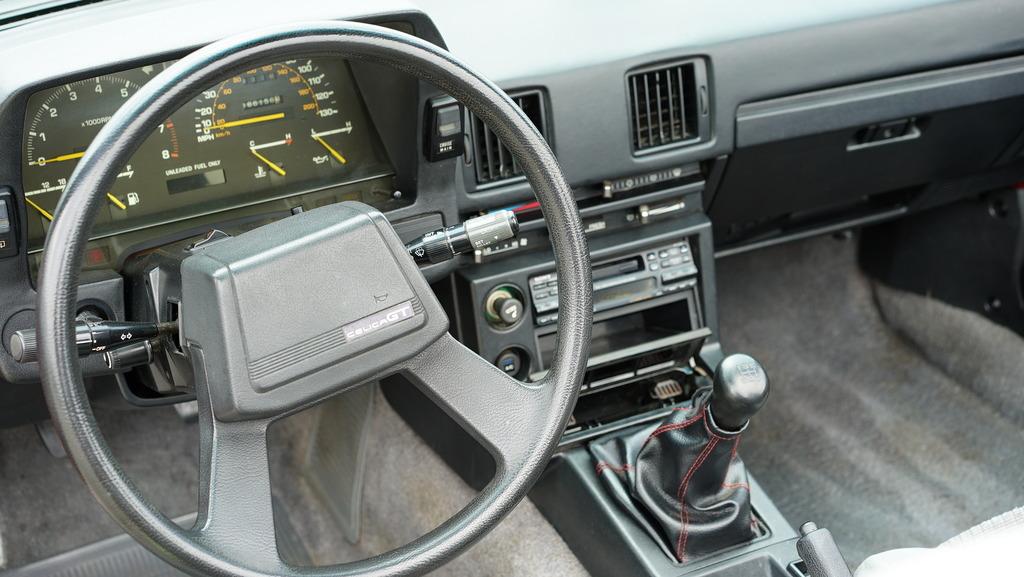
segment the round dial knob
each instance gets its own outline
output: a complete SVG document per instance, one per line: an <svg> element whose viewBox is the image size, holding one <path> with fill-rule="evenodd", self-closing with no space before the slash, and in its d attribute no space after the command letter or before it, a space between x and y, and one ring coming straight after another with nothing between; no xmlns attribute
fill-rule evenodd
<svg viewBox="0 0 1024 577"><path fill-rule="evenodd" d="M521 301L513 297L507 297L496 299L494 307L498 316L506 325L514 325L521 319L524 306Z"/></svg>
<svg viewBox="0 0 1024 577"><path fill-rule="evenodd" d="M518 324L522 319L525 309L521 294L515 287L507 286L494 288L488 295L485 302L485 315L489 324L497 328L509 328Z"/></svg>

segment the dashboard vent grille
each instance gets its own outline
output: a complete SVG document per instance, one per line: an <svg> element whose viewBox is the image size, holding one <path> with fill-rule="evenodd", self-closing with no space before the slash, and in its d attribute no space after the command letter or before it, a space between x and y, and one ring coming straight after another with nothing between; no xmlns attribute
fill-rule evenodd
<svg viewBox="0 0 1024 577"><path fill-rule="evenodd" d="M700 131L698 106L700 102L698 61L689 61L684 63L636 72L627 77L630 105L633 151L637 152L700 139Z"/></svg>
<svg viewBox="0 0 1024 577"><path fill-rule="evenodd" d="M474 162L478 184L487 184L522 176L522 169L513 158L511 152L481 120L471 114ZM538 90L509 93L510 98L520 107L545 139L548 139L543 93Z"/></svg>

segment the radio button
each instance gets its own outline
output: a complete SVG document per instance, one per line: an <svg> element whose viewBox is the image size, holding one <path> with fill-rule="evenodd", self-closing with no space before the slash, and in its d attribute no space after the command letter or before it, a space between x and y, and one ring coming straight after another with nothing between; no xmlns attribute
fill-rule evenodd
<svg viewBox="0 0 1024 577"><path fill-rule="evenodd" d="M558 316L557 312L556 314L545 315L537 318L537 325L546 325L551 324L557 322Z"/></svg>
<svg viewBox="0 0 1024 577"><path fill-rule="evenodd" d="M681 265L685 262L683 256L676 256L671 258L661 261L662 268L667 268Z"/></svg>
<svg viewBox="0 0 1024 577"><path fill-rule="evenodd" d="M670 283L679 279L684 276L683 271L675 271L663 273L661 276L662 283Z"/></svg>
<svg viewBox="0 0 1024 577"><path fill-rule="evenodd" d="M540 313L546 312L558 309L558 300L551 300L539 301L535 301L535 307L537 312Z"/></svg>

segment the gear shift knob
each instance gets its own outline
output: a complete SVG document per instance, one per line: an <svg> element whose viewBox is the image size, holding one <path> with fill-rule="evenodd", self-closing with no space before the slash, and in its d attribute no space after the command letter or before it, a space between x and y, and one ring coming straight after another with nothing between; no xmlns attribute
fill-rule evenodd
<svg viewBox="0 0 1024 577"><path fill-rule="evenodd" d="M733 354L723 359L715 371L710 409L715 424L722 429L728 431L740 431L749 420L766 402L770 389L768 376L758 361L746 354Z"/></svg>

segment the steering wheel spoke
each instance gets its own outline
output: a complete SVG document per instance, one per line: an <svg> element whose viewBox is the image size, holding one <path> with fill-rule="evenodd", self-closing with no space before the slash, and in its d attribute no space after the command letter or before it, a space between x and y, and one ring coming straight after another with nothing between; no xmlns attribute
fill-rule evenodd
<svg viewBox="0 0 1024 577"><path fill-rule="evenodd" d="M200 504L197 520L192 530L198 539L227 557L267 572L273 572L282 565L277 549L272 500L267 435L269 420L231 422L218 422L213 415L204 410L201 435Z"/></svg>
<svg viewBox="0 0 1024 577"><path fill-rule="evenodd" d="M406 372L430 396L439 403L446 412L484 444L501 466L511 469L521 466L533 452L535 438L529 433L551 418L552 387L545 381L529 384L514 379L469 349L446 332L442 337L411 361Z"/></svg>

